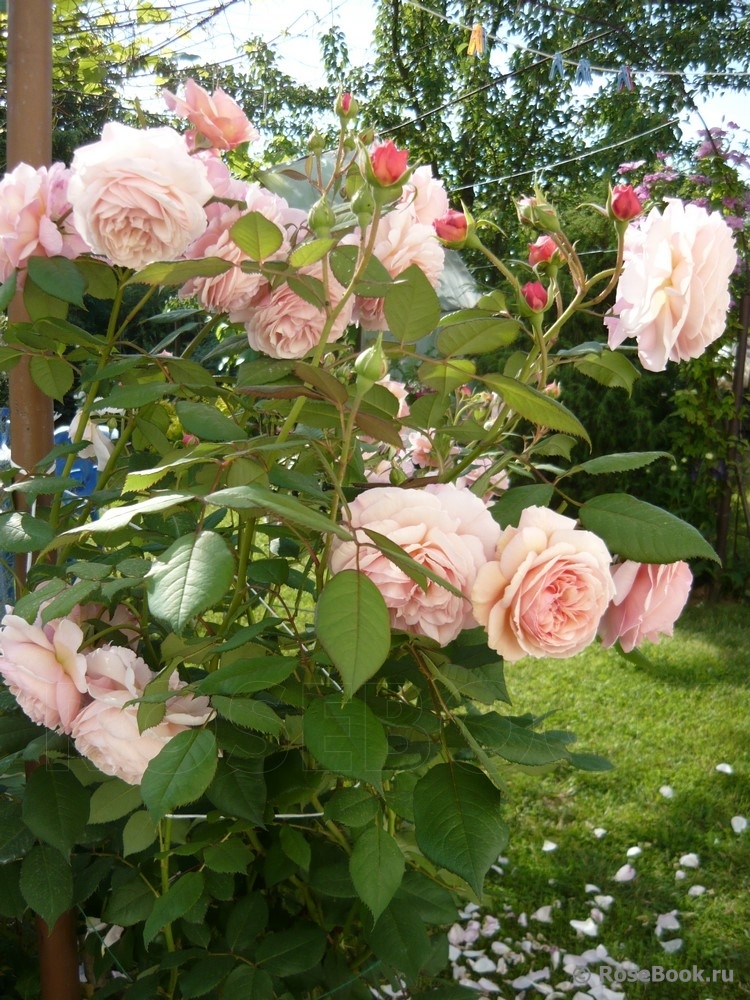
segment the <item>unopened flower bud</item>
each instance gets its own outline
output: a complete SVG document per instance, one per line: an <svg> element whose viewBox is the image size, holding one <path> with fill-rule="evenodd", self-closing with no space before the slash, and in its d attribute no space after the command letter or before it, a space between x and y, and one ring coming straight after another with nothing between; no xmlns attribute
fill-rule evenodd
<svg viewBox="0 0 750 1000"><path fill-rule="evenodd" d="M533 267L551 262L556 253L559 258L559 249L557 244L549 234L541 234L534 243L528 245L528 263Z"/></svg>
<svg viewBox="0 0 750 1000"><path fill-rule="evenodd" d="M348 92L344 92L339 95L335 107L335 112L342 121L349 121L356 117L359 111L359 106L357 100Z"/></svg>
<svg viewBox="0 0 750 1000"><path fill-rule="evenodd" d="M403 176L407 168L408 150L399 150L390 139L377 145L371 152L369 157L373 179L382 187L389 187L396 184Z"/></svg>
<svg viewBox="0 0 750 1000"><path fill-rule="evenodd" d="M433 221L433 226L438 237L444 242L453 246L459 246L464 244L468 233L468 222L464 213L450 208L445 215Z"/></svg>
<svg viewBox="0 0 750 1000"><path fill-rule="evenodd" d="M618 185L611 191L609 206L610 217L621 222L628 222L642 214L642 205L632 185Z"/></svg>
<svg viewBox="0 0 750 1000"><path fill-rule="evenodd" d="M553 233L562 232L555 208L538 192L534 197L525 197L518 200L517 207L518 217L520 222L533 228L543 233Z"/></svg>
<svg viewBox="0 0 750 1000"><path fill-rule="evenodd" d="M360 228L365 229L367 225L371 222L375 211L375 201L372 190L369 184L362 184L354 195L351 201L351 208L357 218Z"/></svg>
<svg viewBox="0 0 750 1000"><path fill-rule="evenodd" d="M332 229L336 221L336 216L331 206L324 196L314 204L308 213L307 222L309 229L314 233L316 237L329 237Z"/></svg>
<svg viewBox="0 0 750 1000"><path fill-rule="evenodd" d="M542 283L538 282L529 282L522 286L521 291L527 306L533 312L538 313L544 311L548 304L548 291Z"/></svg>
<svg viewBox="0 0 750 1000"><path fill-rule="evenodd" d="M354 368L357 375L357 387L363 391L367 391L373 384L386 376L389 369L388 361L382 347L382 334L379 334L376 343L367 348L360 353L354 363Z"/></svg>
<svg viewBox="0 0 750 1000"><path fill-rule="evenodd" d="M307 146L311 153L321 153L325 151L326 145L326 141L325 136L316 129L313 131L308 139Z"/></svg>

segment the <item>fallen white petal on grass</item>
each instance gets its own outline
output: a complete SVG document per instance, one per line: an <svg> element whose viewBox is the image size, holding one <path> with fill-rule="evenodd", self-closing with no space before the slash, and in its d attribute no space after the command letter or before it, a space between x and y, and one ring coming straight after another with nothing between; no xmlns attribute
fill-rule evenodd
<svg viewBox="0 0 750 1000"><path fill-rule="evenodd" d="M546 905L539 908L531 914L530 920L533 920L544 923L552 923L552 905Z"/></svg>
<svg viewBox="0 0 750 1000"><path fill-rule="evenodd" d="M542 847L542 851L547 853L555 851L558 847L557 843L550 840L544 840Z"/></svg>
<svg viewBox="0 0 750 1000"><path fill-rule="evenodd" d="M627 882L633 880L637 874L636 870L631 864L625 864L617 871L613 877L613 880L617 882Z"/></svg>
<svg viewBox="0 0 750 1000"><path fill-rule="evenodd" d="M662 941L661 945L664 951L671 954L675 953L681 949L683 942L682 938L677 938L667 941Z"/></svg>
<svg viewBox="0 0 750 1000"><path fill-rule="evenodd" d="M674 796L674 790L671 786L667 785L662 785L659 789L659 793L664 797L671 800Z"/></svg>
<svg viewBox="0 0 750 1000"><path fill-rule="evenodd" d="M527 973L517 978L510 983L511 987L516 990L522 990L534 987L537 982L548 979L550 975L550 971L548 966L540 970Z"/></svg>
<svg viewBox="0 0 750 1000"><path fill-rule="evenodd" d="M716 771L722 773L732 775L734 772L733 766L727 763L723 762L716 765Z"/></svg>
<svg viewBox="0 0 750 1000"><path fill-rule="evenodd" d="M478 980L477 987L485 992L491 992L500 993L500 987L492 981L485 978L486 977L482 977Z"/></svg>
<svg viewBox="0 0 750 1000"><path fill-rule="evenodd" d="M748 821L745 816L738 815L731 818L731 825L733 830L737 835L742 833L748 828Z"/></svg>
<svg viewBox="0 0 750 1000"><path fill-rule="evenodd" d="M519 925L525 929L528 925L528 920L526 912L519 914L518 921Z"/></svg>
<svg viewBox="0 0 750 1000"><path fill-rule="evenodd" d="M695 853L691 852L681 856L679 863L682 866L694 869L700 867L700 857Z"/></svg>
<svg viewBox="0 0 750 1000"><path fill-rule="evenodd" d="M657 937L660 937L665 930L669 931L680 930L680 924L677 918L678 910L674 910L667 913L659 915L656 921L655 932Z"/></svg>
<svg viewBox="0 0 750 1000"><path fill-rule="evenodd" d="M684 880L686 877L686 872L681 869L677 869L675 873L675 879L678 880Z"/></svg>
<svg viewBox="0 0 750 1000"><path fill-rule="evenodd" d="M496 961L483 954L480 958L468 960L468 964L472 968L474 972L481 974L490 972L494 973L496 970Z"/></svg>
<svg viewBox="0 0 750 1000"><path fill-rule="evenodd" d="M598 840L605 836L607 832L605 828L598 827L593 830L594 835Z"/></svg>
<svg viewBox="0 0 750 1000"><path fill-rule="evenodd" d="M608 911L614 901L614 896L598 894L593 897L598 907L605 911Z"/></svg>
<svg viewBox="0 0 750 1000"><path fill-rule="evenodd" d="M574 919L569 921L571 927L578 932L589 937L597 937L599 928L596 921L591 916L583 921Z"/></svg>
<svg viewBox="0 0 750 1000"><path fill-rule="evenodd" d="M638 846L632 846L626 851L626 856L630 859L640 856L642 853L642 849Z"/></svg>
<svg viewBox="0 0 750 1000"><path fill-rule="evenodd" d="M702 895L707 891L705 886L697 884L690 887L688 891L688 896L694 897L698 897Z"/></svg>
<svg viewBox="0 0 750 1000"><path fill-rule="evenodd" d="M597 893L601 892L600 887L592 883L587 883L585 887L585 893Z"/></svg>

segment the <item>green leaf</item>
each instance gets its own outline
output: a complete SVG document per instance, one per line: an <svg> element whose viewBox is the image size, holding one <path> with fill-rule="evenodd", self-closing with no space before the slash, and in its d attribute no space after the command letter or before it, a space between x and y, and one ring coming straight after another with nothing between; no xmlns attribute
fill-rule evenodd
<svg viewBox="0 0 750 1000"><path fill-rule="evenodd" d="M429 925L450 924L455 921L457 897L450 890L419 871L411 870L406 873L395 898L396 902L405 900L416 909L421 919Z"/></svg>
<svg viewBox="0 0 750 1000"><path fill-rule="evenodd" d="M203 851L203 858L206 866L216 872L231 873L245 873L253 858L253 853L250 847L237 838L232 838L217 844L206 847Z"/></svg>
<svg viewBox="0 0 750 1000"><path fill-rule="evenodd" d="M0 866L16 859L21 858L27 853L34 843L34 833L23 823L21 804L9 799L5 799L0 810Z"/></svg>
<svg viewBox="0 0 750 1000"><path fill-rule="evenodd" d="M50 295L39 287L34 281L27 277L23 291L23 302L31 320L35 321L45 318L65 319L68 313L69 307L68 303L55 296Z"/></svg>
<svg viewBox="0 0 750 1000"><path fill-rule="evenodd" d="M246 438L245 432L229 417L214 406L196 402L184 401L178 401L175 406L178 417L185 431L196 436L202 441L221 442L233 441Z"/></svg>
<svg viewBox="0 0 750 1000"><path fill-rule="evenodd" d="M7 280L0 286L0 311L5 311L10 304L17 290L17 272L13 270Z"/></svg>
<svg viewBox="0 0 750 1000"><path fill-rule="evenodd" d="M408 901L398 900L391 903L367 935L367 941L377 957L403 977L408 986L416 980L423 965L429 958L431 951L430 939L427 934L425 926L414 907Z"/></svg>
<svg viewBox="0 0 750 1000"><path fill-rule="evenodd" d="M307 923L298 923L285 930L269 935L258 946L256 953L256 963L264 967L272 976L289 976L303 973L317 965L321 960L325 951L327 938L325 932L320 928Z"/></svg>
<svg viewBox="0 0 750 1000"><path fill-rule="evenodd" d="M236 661L215 671L191 686L198 693L208 695L221 695L250 694L268 690L284 681L298 665L294 657L268 656Z"/></svg>
<svg viewBox="0 0 750 1000"><path fill-rule="evenodd" d="M485 383L499 394L510 409L534 424L577 436L590 443L589 435L576 416L558 401L549 395L531 387L518 380L497 374L484 376Z"/></svg>
<svg viewBox="0 0 750 1000"><path fill-rule="evenodd" d="M123 858L138 853L149 847L156 840L157 832L157 825L146 810L139 810L130 816L123 829Z"/></svg>
<svg viewBox="0 0 750 1000"><path fill-rule="evenodd" d="M579 769L594 772L606 772L614 769L614 765L608 760L600 755L589 753L570 753L569 758L571 765Z"/></svg>
<svg viewBox="0 0 750 1000"><path fill-rule="evenodd" d="M371 822L380 811L379 799L372 794L365 786L339 788L325 805L325 814L326 818L355 829Z"/></svg>
<svg viewBox="0 0 750 1000"><path fill-rule="evenodd" d="M262 260L270 257L283 245L284 233L261 213L256 211L251 211L244 215L234 223L229 232L231 238L239 248L253 260Z"/></svg>
<svg viewBox="0 0 750 1000"><path fill-rule="evenodd" d="M372 256L368 261L354 288L355 293L367 297L381 297L385 295L392 284L393 279L388 271L376 257ZM342 286L348 287L354 278L359 258L359 247L352 245L340 245L331 252L329 259L330 265L334 275Z"/></svg>
<svg viewBox="0 0 750 1000"><path fill-rule="evenodd" d="M99 583L93 580L79 579L72 585L67 587L49 601L41 612L42 620L45 624L55 618L67 617L77 605L85 603L89 598L99 590Z"/></svg>
<svg viewBox="0 0 750 1000"><path fill-rule="evenodd" d="M608 387L623 387L630 395L634 382L641 375L626 356L619 352L604 350L600 353L591 353L575 360L574 365L581 373Z"/></svg>
<svg viewBox="0 0 750 1000"><path fill-rule="evenodd" d="M217 766L217 751L215 738L209 730L189 729L172 738L148 764L141 786L141 794L151 816L157 820L177 807L194 801L199 798L211 783Z"/></svg>
<svg viewBox="0 0 750 1000"><path fill-rule="evenodd" d="M350 874L358 894L373 915L373 920L377 921L392 899L401 884L405 869L405 859L395 840L383 827L381 823L377 822L362 833L355 843L349 862Z"/></svg>
<svg viewBox="0 0 750 1000"><path fill-rule="evenodd" d="M351 696L379 670L389 653L391 637L389 613L380 591L365 575L354 570L345 570L331 577L320 593L316 609L316 627L319 640L341 676L347 698Z"/></svg>
<svg viewBox="0 0 750 1000"><path fill-rule="evenodd" d="M28 906L42 917L51 931L59 916L73 905L73 880L72 871L66 859L54 848L44 843L32 848L22 863L20 878L20 887L22 895Z"/></svg>
<svg viewBox="0 0 750 1000"><path fill-rule="evenodd" d="M484 876L507 844L508 830L500 816L501 796L490 780L477 767L453 761L435 765L419 781L414 790L415 835L419 849L434 863L463 878L479 897L482 893Z"/></svg>
<svg viewBox="0 0 750 1000"><path fill-rule="evenodd" d="M10 756L21 750L36 737L40 735L40 728L31 722L25 715L0 715L0 757ZM15 608L14 613L20 614Z"/></svg>
<svg viewBox="0 0 750 1000"><path fill-rule="evenodd" d="M303 243L295 248L289 256L289 263L296 268L301 268L309 266L323 259L336 245L338 241L334 238L321 238Z"/></svg>
<svg viewBox="0 0 750 1000"><path fill-rule="evenodd" d="M609 549L623 558L645 563L668 563L700 557L719 562L718 556L696 528L666 511L626 494L604 494L587 501L578 512L582 526L601 537Z"/></svg>
<svg viewBox="0 0 750 1000"><path fill-rule="evenodd" d="M203 891L204 882L203 875L199 872L187 872L171 884L165 893L156 899L150 914L144 925L143 938L146 948L150 944L162 928L186 915L199 899Z"/></svg>
<svg viewBox="0 0 750 1000"><path fill-rule="evenodd" d="M35 355L30 359L29 368L33 381L44 394L62 402L65 395L72 387L74 380L74 370L71 364L59 356Z"/></svg>
<svg viewBox="0 0 750 1000"><path fill-rule="evenodd" d="M222 993L223 1000L269 1000L274 1000L273 982L270 976L263 970L244 965L234 969L225 982Z"/></svg>
<svg viewBox="0 0 750 1000"><path fill-rule="evenodd" d="M29 552L41 549L53 538L55 533L48 522L19 511L15 511L0 515L0 550L14 553Z"/></svg>
<svg viewBox="0 0 750 1000"><path fill-rule="evenodd" d="M251 484L246 486L237 486L217 491L206 496L204 502L211 505L236 510L249 510L256 511L260 514L276 516L280 519L313 531L332 533L344 540L351 540L351 534L341 526L332 522L317 511L307 507L296 499L257 484Z"/></svg>
<svg viewBox="0 0 750 1000"><path fill-rule="evenodd" d="M490 508L493 518L504 528L511 526L517 526L523 510L530 506L548 506L554 494L554 489L551 485L543 484L514 487L502 493Z"/></svg>
<svg viewBox="0 0 750 1000"><path fill-rule="evenodd" d="M478 666L467 667L456 663L443 664L435 673L437 679L453 693L459 697L491 705L498 701L510 702L506 686L502 660Z"/></svg>
<svg viewBox="0 0 750 1000"><path fill-rule="evenodd" d="M31 256L28 261L28 275L36 285L49 295L66 302L83 307L83 297L85 290L85 279L74 262L64 257L51 257Z"/></svg>
<svg viewBox="0 0 750 1000"><path fill-rule="evenodd" d="M83 276L86 287L86 294L98 299L111 300L117 295L118 281L113 269L107 263L91 258L79 258L76 262L76 266Z"/></svg>
<svg viewBox="0 0 750 1000"><path fill-rule="evenodd" d="M266 789L262 766L262 756L249 761L242 761L232 757L225 757L219 760L215 776L208 788L206 794L211 803L224 814L246 820L256 826L263 827L266 798Z"/></svg>
<svg viewBox="0 0 750 1000"><path fill-rule="evenodd" d="M380 789L382 785L382 769L388 753L388 746L384 730L378 719L364 702L356 698L342 704L340 696L332 695L312 701L305 712L303 730L306 745L321 766L339 774L367 782Z"/></svg>
<svg viewBox="0 0 750 1000"><path fill-rule="evenodd" d="M466 359L453 359L442 361L428 361L420 365L417 373L420 381L442 397L451 393L473 379L476 374L476 367L473 362Z"/></svg>
<svg viewBox="0 0 750 1000"><path fill-rule="evenodd" d="M126 409L140 409L174 391L174 386L161 382L146 382L139 384L124 385L114 388L104 399L96 401L101 408Z"/></svg>
<svg viewBox="0 0 750 1000"><path fill-rule="evenodd" d="M246 697L235 697L216 696L212 697L212 705L222 717L239 726L271 735L275 738L279 737L283 728L283 721L271 707L265 702Z"/></svg>
<svg viewBox="0 0 750 1000"><path fill-rule="evenodd" d="M645 467L661 458L673 458L669 453L660 451L636 452L613 454L601 456L589 460L573 467L566 472L564 476L570 476L582 472L593 475L617 473Z"/></svg>
<svg viewBox="0 0 750 1000"><path fill-rule="evenodd" d="M63 855L69 852L87 825L89 816L89 794L68 769L53 769L48 766L41 765L32 772L27 781L23 804L23 821L37 837L56 848Z"/></svg>
<svg viewBox="0 0 750 1000"><path fill-rule="evenodd" d="M138 875L134 875L130 880L115 886L107 897L104 908L103 917L106 922L127 927L132 926L147 919L153 908L155 901L155 897L152 888Z"/></svg>
<svg viewBox="0 0 750 1000"><path fill-rule="evenodd" d="M234 576L234 558L223 538L214 532L204 530L199 535L191 534L181 537L163 553L146 576L149 610L157 618L166 622L179 634L191 619L220 601L228 591Z"/></svg>
<svg viewBox="0 0 750 1000"><path fill-rule="evenodd" d="M141 806L142 802L139 787L131 785L117 778L113 778L101 784L94 792L91 798L90 807L89 823L94 825L113 821L127 815Z"/></svg>
<svg viewBox="0 0 750 1000"><path fill-rule="evenodd" d="M539 766L561 760L568 760L570 755L567 748L568 734L561 736L554 734L538 733L529 728L514 724L511 719L493 712L477 716L467 716L463 721L470 732L481 744L492 749L506 760L531 766Z"/></svg>
<svg viewBox="0 0 750 1000"><path fill-rule="evenodd" d="M218 955L212 954L198 961L187 970L180 973L180 989L182 1000L189 1000L206 995L221 983L226 978L236 965L236 957L229 955Z"/></svg>
<svg viewBox="0 0 750 1000"><path fill-rule="evenodd" d="M279 843L284 854L297 865L305 871L309 871L311 859L311 848L307 839L300 831L288 826L282 826L279 835Z"/></svg>
<svg viewBox="0 0 750 1000"><path fill-rule="evenodd" d="M437 294L424 273L415 263L401 272L384 297L384 310L389 329L393 335L403 343L414 343L433 331L439 322L441 314L441 305Z"/></svg>
<svg viewBox="0 0 750 1000"><path fill-rule="evenodd" d="M154 262L147 265L129 278L126 284L145 284L155 286L166 286L181 285L196 277L214 277L229 271L234 265L230 262L220 258L207 257L197 260L188 260L169 262Z"/></svg>
<svg viewBox="0 0 750 1000"><path fill-rule="evenodd" d="M478 355L493 352L512 343L518 335L519 325L516 320L498 317L479 310L464 310L444 317L440 323L435 345L443 356L464 355Z"/></svg>

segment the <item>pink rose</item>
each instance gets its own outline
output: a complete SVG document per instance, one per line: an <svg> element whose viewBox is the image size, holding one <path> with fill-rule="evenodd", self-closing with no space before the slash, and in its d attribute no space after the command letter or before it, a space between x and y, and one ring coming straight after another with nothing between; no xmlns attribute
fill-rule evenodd
<svg viewBox="0 0 750 1000"><path fill-rule="evenodd" d="M166 714L160 723L139 733L137 717L138 704L126 704L142 694L145 687L154 676L144 661L128 648L104 645L87 654L90 702L75 718L71 731L77 750L96 765L105 774L115 776L130 784L139 784L149 763L170 739L189 727L203 725L211 716L208 699L177 695L166 703ZM176 688L182 684L175 677L174 684Z"/></svg>
<svg viewBox="0 0 750 1000"><path fill-rule="evenodd" d="M73 259L90 249L73 226L67 192L70 172L62 163L36 169L22 162L0 180L0 282L5 283L16 268L25 269L31 256L62 256ZM23 272L19 277L22 286L25 276Z"/></svg>
<svg viewBox="0 0 750 1000"><path fill-rule="evenodd" d="M521 291L528 307L535 312L541 312L548 306L548 291L540 281L526 283L522 288Z"/></svg>
<svg viewBox="0 0 750 1000"><path fill-rule="evenodd" d="M699 207L674 200L669 202L663 213L654 208L638 228L628 227L625 236L625 257L612 316L604 319L609 331L608 344L613 350L629 338L637 339L639 360L645 369L652 371L664 371L668 360L679 361L698 357L724 332L730 300L729 281L737 260L732 233L720 213L710 213Z"/></svg>
<svg viewBox="0 0 750 1000"><path fill-rule="evenodd" d="M399 201L399 206L410 211L417 222L427 225L432 225L439 219L450 213L448 196L442 180L434 177L430 166L421 166L414 170L404 187L402 195Z"/></svg>
<svg viewBox="0 0 750 1000"><path fill-rule="evenodd" d="M138 269L153 261L174 260L182 256L187 248L206 229L207 221L203 206L213 194L204 163L190 155L182 137L170 128L138 129L115 123L105 125L101 141L79 148L74 155L68 194L72 205L76 226L96 253L105 256L116 265Z"/></svg>
<svg viewBox="0 0 750 1000"><path fill-rule="evenodd" d="M538 237L534 243L528 244L528 263L533 267L551 261L556 254L560 257L559 247L553 238L548 234L543 234Z"/></svg>
<svg viewBox="0 0 750 1000"><path fill-rule="evenodd" d="M622 184L617 186L612 190L611 201L611 212L613 217L620 221L629 221L639 216L642 211L642 207L640 199L631 185Z"/></svg>
<svg viewBox="0 0 750 1000"><path fill-rule="evenodd" d="M253 349L274 358L285 359L296 359L306 357L320 342L328 315L325 309L319 308L296 295L285 282L268 292L248 310L245 324L250 345ZM336 318L327 337L327 342L331 343L341 339L352 317L352 305L350 299ZM344 288L330 275L328 281L328 292L331 307L335 308L343 297ZM323 273L322 265L316 264L300 270L299 274L321 278Z"/></svg>
<svg viewBox="0 0 750 1000"><path fill-rule="evenodd" d="M450 209L445 215L433 221L433 226L438 237L447 243L456 244L461 244L466 240L468 231L468 225L465 213Z"/></svg>
<svg viewBox="0 0 750 1000"><path fill-rule="evenodd" d="M657 643L660 634L672 636L674 624L687 602L693 578L687 562L658 565L625 561L611 568L616 594L600 622L599 634L605 647L610 647L618 640L623 650L628 653L646 640Z"/></svg>
<svg viewBox="0 0 750 1000"><path fill-rule="evenodd" d="M184 88L184 98L180 98L164 89L163 96L168 108L184 118L188 119L213 149L232 149L245 142L257 141L259 134L240 107L226 92L218 87L211 95L192 79L187 79Z"/></svg>
<svg viewBox="0 0 750 1000"><path fill-rule="evenodd" d="M506 527L499 541L495 558L480 569L471 596L475 617L488 631L488 645L510 662L526 656L564 658L579 652L593 641L601 618L615 592L609 568L611 557L603 541L591 532L577 529L575 521L545 508L529 507L522 512L518 527Z"/></svg>
<svg viewBox="0 0 750 1000"><path fill-rule="evenodd" d="M430 637L444 645L453 640L462 630L475 624L468 598L478 571L492 555L501 530L481 500L470 493L451 484L439 484L420 489L401 489L394 487L378 487L365 491L350 504L348 523L355 533L357 542L333 542L330 566L333 573L357 568L377 585L389 610L393 628ZM465 596L459 597L430 580L425 591L376 548L361 528L374 530L388 537L416 561L443 577Z"/></svg>
<svg viewBox="0 0 750 1000"><path fill-rule="evenodd" d="M8 612L0 623L0 673L22 709L33 722L51 729L69 733L71 725L83 702L86 691L86 657L79 652L83 639L82 629L70 619L56 619L44 625L38 624L30 625L20 617Z"/></svg>
<svg viewBox="0 0 750 1000"><path fill-rule="evenodd" d="M373 148L370 152L370 162L374 178L380 185L388 187L396 183L407 170L408 150L399 150L391 140L386 140Z"/></svg>

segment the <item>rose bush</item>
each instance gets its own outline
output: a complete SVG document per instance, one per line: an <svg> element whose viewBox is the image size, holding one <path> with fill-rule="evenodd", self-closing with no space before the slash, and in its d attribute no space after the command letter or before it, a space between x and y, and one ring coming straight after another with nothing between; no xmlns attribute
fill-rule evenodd
<svg viewBox="0 0 750 1000"><path fill-rule="evenodd" d="M699 349L695 323L701 301L713 337L725 308L729 244L716 223L670 207L636 235L603 204L615 247L614 265L589 275L555 208L540 191L518 203L519 217L541 236L506 263L482 243L483 222L451 209L444 186L391 141L376 144L357 132L355 99L336 102L342 133L335 153L322 155L315 141L306 164L250 182L233 177L220 152L252 138L255 130L224 97L187 84L184 98L168 98L192 129L106 127L101 140L76 152L71 172L17 170L0 188L5 302L21 286L30 321L7 326L0 364L27 363L39 390L59 399L74 391L78 410L69 438L27 470L2 473L15 509L0 514L0 549L20 556L16 603L0 624L0 762L6 790L0 892L19 919L28 907L52 927L63 912L105 936L80 935L86 993L96 998L328 996L346 986L353 996L448 986L445 926L462 897L481 895L484 877L508 840L502 798L518 763L609 768L604 757L570 752L573 733L539 732L509 702L504 666L523 656L572 656L600 635L624 650L669 629L688 588L685 559L716 556L691 526L626 494L611 492L574 505L568 479L662 461L662 453L619 454L573 463L567 456L588 431L560 397L559 370L570 365L611 392L628 392L638 372L625 355L602 344L567 344L566 325L582 311L603 311L622 276L611 338L639 327L623 303L642 277L654 274L653 304L671 297L686 316L665 333L663 354ZM443 244L465 244L496 269L499 288L471 293L461 270L461 301L450 299L457 262ZM159 290L169 305L153 322L168 331L151 352L135 341L133 323ZM69 305L105 302L110 321L91 332L76 325ZM93 446L99 471L90 495L70 473ZM674 274L655 234L669 228ZM714 271L705 252L710 232L721 249ZM502 370L477 364L503 349Z"/></svg>

